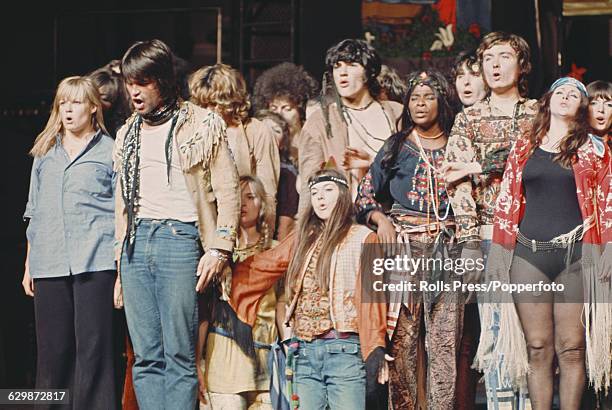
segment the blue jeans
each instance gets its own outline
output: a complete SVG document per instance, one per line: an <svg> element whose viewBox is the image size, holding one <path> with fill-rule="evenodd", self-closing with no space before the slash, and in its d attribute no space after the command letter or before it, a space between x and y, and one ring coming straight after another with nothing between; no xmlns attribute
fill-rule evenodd
<svg viewBox="0 0 612 410"><path fill-rule="evenodd" d="M298 351L290 350L288 354L294 354L295 366L294 378L295 382L295 392L299 397L300 410L316 410L329 408L331 410L365 410L366 382L365 364L362 358L359 340L358 336L351 336L346 339L316 339L311 342L300 341Z"/></svg>
<svg viewBox="0 0 612 410"><path fill-rule="evenodd" d="M196 403L198 383L195 360L198 317L196 285L197 281L196 271L201 254L198 230L195 225L172 220L158 220L142 219L137 222L134 252L130 262L124 250L120 265L126 317L135 355L135 363L133 369L133 380L140 410L159 409L169 409L192 410Z"/></svg>

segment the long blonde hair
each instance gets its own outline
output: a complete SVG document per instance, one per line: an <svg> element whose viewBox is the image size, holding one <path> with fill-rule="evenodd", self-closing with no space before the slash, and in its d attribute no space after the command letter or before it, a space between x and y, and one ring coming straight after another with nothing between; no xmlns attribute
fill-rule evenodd
<svg viewBox="0 0 612 410"><path fill-rule="evenodd" d="M253 195L260 201L260 209L257 220L256 225L257 232L268 239L272 239L269 230L271 228L267 226L266 221L268 219L270 212L270 207L267 200L265 190L262 182L258 177L250 175L243 175L239 179L241 190L244 184L249 186ZM270 244L266 243L267 247Z"/></svg>
<svg viewBox="0 0 612 410"><path fill-rule="evenodd" d="M82 76L72 76L64 79L58 84L49 119L44 129L36 138L33 146L29 154L35 157L44 156L56 142L56 136L63 133L64 131L59 110L60 101L80 99L88 104L97 108L96 112L92 117L94 129L101 129L108 135L103 119L103 109L98 89L93 83L90 78Z"/></svg>

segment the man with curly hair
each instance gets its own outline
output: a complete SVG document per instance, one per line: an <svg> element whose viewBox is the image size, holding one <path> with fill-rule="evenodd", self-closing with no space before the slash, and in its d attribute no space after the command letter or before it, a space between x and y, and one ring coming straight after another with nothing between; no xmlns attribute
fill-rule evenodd
<svg viewBox="0 0 612 410"><path fill-rule="evenodd" d="M227 124L227 140L236 164L239 176L251 175L256 176L260 179L264 187L266 195L266 201L271 210L267 228L271 233L274 227L276 199L280 169L280 160L278 148L272 132L267 126L257 119L249 117L250 103L245 81L241 73L235 69L225 64L217 64L212 66L202 67L191 75L189 85L191 96L191 101L202 107L210 109L220 115Z"/></svg>
<svg viewBox="0 0 612 410"><path fill-rule="evenodd" d="M297 140L306 117L306 108L308 101L316 96L319 86L317 81L301 67L289 62L284 62L263 72L256 80L253 93L253 103L255 111L268 110L282 116L289 126L290 136L290 158L297 163Z"/></svg>
<svg viewBox="0 0 612 410"><path fill-rule="evenodd" d="M322 94L321 109L313 112L304 125L299 140L299 168L302 182L306 180L322 167L323 163L333 163L347 177L353 200L356 196L358 183L366 173L373 159L388 137L397 131L397 121L402 111L402 105L396 102L379 100L380 86L377 78L381 70L381 60L376 50L364 41L357 39L346 39L331 47L327 52L325 61L327 69L325 73ZM301 185L300 214L305 210L310 200L310 194L305 183Z"/></svg>

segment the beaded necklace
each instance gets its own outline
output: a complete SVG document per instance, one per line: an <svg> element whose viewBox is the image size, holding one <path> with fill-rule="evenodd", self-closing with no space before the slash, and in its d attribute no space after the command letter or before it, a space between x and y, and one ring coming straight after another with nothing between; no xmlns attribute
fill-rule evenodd
<svg viewBox="0 0 612 410"><path fill-rule="evenodd" d="M420 135L414 129L414 138L419 151L420 159L426 164L428 184L428 195L433 206L432 207L437 221L444 221L449 217L450 206L447 206L444 216L440 217L438 210L440 203L438 199L434 188L438 186L438 180L437 176L439 172L435 166L430 161L420 141ZM427 207L427 216L429 220L429 207ZM444 183L445 189L447 185Z"/></svg>

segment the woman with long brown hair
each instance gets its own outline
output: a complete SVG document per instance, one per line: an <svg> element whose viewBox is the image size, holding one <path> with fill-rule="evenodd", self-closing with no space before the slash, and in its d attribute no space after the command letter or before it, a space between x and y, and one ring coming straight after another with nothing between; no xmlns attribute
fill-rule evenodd
<svg viewBox="0 0 612 410"><path fill-rule="evenodd" d="M387 361L392 359L385 355L386 307L383 293L369 291L372 277L365 267L371 266L372 259L380 255L377 235L364 226L355 224L353 207L348 182L342 174L332 169L324 169L309 177L310 201L295 230L276 247L246 260L235 268L230 303L241 321L251 326L255 323L255 311L262 297L279 279L284 278L285 292L277 307L277 316L284 311L284 320L280 324L280 335L287 349L288 374L293 375L288 382L294 394L289 394L291 405L306 409L366 409L366 396L375 397L378 385L386 382L388 376Z"/></svg>
<svg viewBox="0 0 612 410"><path fill-rule="evenodd" d="M310 200L296 232L299 239L286 276L286 290L287 308L284 333L285 338L292 336L288 354L293 356L294 386L301 408L365 409L366 391L366 361L375 369L379 369L379 381L385 382L386 363L384 359L385 339L385 304L362 299L362 286L367 277L360 267L367 266L362 258L369 258L376 253L377 235L364 226L355 224L353 206L348 182L344 176L335 170L322 170L309 177Z"/></svg>
<svg viewBox="0 0 612 410"><path fill-rule="evenodd" d="M567 76L556 81L542 98L532 131L527 138L518 140L509 157L495 211L493 242L487 266L487 279L532 287L527 292L512 296L493 294L501 304L500 334L493 355L504 360L503 373L518 387L527 380L533 410L552 408L553 393L554 361L556 356L560 373L559 395L562 409L579 409L586 379L585 358L588 363L588 379L596 390L608 390L611 376L612 304L598 302L610 302L611 217L609 150L601 141L587 132L588 94L584 84ZM486 327L491 317L485 311L483 317Z"/></svg>

